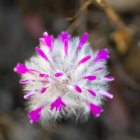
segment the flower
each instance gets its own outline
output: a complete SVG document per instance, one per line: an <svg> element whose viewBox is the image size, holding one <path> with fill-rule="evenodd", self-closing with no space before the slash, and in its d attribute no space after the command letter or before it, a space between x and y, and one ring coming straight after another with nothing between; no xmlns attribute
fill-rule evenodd
<svg viewBox="0 0 140 140"><path fill-rule="evenodd" d="M102 103L104 97L112 99L113 95L108 92L108 82L109 82L115 79L112 77L107 77L108 72L106 68L106 60L109 58L107 49L103 49L99 51L92 51L91 46L89 42L87 42L88 34L89 33L85 33L80 40L79 37L73 37L66 32L62 32L62 33L58 35L58 38L54 39L53 35L49 36L50 35L45 31L43 38L39 39L40 43L40 47L36 47L35 49L37 53L24 63L25 65L18 63L14 70L14 71L21 74L21 79L20 83L24 85L24 90L27 92L23 95L25 99L28 99L29 105L28 105L30 112L27 116L30 118L30 122L32 123L41 119L43 122L63 117L69 117L75 115L76 119L82 117L88 118L89 112L91 112L97 118L103 110L100 106Z"/></svg>

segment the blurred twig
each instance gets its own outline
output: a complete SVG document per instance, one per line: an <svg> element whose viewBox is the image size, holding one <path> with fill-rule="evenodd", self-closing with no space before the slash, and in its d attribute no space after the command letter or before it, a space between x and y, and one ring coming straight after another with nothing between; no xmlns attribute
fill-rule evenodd
<svg viewBox="0 0 140 140"><path fill-rule="evenodd" d="M118 27L116 28L121 28L125 26L124 22L123 22L114 10L103 0L92 0L93 4L95 2L102 8L113 23L116 23L114 24Z"/></svg>
<svg viewBox="0 0 140 140"><path fill-rule="evenodd" d="M124 23L123 22L111 7L103 0L86 0L84 3L76 13L73 17L69 17L65 19L68 21L74 20L70 26L68 27L67 31L70 33L72 33L76 27L80 24L82 19L81 17L83 12L87 11L88 6L92 4L93 3L94 5L95 1L102 9L103 7L103 9L112 22L116 24L115 25L118 27L116 28L120 28L124 27Z"/></svg>
<svg viewBox="0 0 140 140"><path fill-rule="evenodd" d="M74 20L70 26L69 26L67 30L70 34L71 33L77 28L80 23L81 25L81 23L83 19L83 12L87 11L87 9L89 5L97 3L104 11L109 18L116 26L116 30L112 33L111 34L111 39L115 42L117 49L120 54L125 54L127 52L128 48L131 43L132 39L132 31L130 30L129 29L125 24L114 10L103 0L86 0L79 10L76 13L73 17L69 18L66 19L69 20Z"/></svg>
<svg viewBox="0 0 140 140"><path fill-rule="evenodd" d="M92 3L92 0L88 0L84 2L84 3L76 13L73 17L69 17L65 19L69 21L72 20L74 20L70 26L68 27L67 31L70 33L72 33L76 27L80 24L83 18L82 19L83 12L87 11L88 6Z"/></svg>
<svg viewBox="0 0 140 140"><path fill-rule="evenodd" d="M73 17L67 17L66 20L69 21L70 21L79 16L83 11L87 11L88 6L92 3L92 0L87 0L80 8L77 12Z"/></svg>
<svg viewBox="0 0 140 140"><path fill-rule="evenodd" d="M111 34L111 38L114 42L116 45L117 51L121 54L125 54L128 50L128 48L131 43L133 39L132 40L133 36L132 38L132 32L125 24L117 14L105 1L106 0L93 0L93 2L96 2L104 11L111 21L115 24L117 29L112 33Z"/></svg>

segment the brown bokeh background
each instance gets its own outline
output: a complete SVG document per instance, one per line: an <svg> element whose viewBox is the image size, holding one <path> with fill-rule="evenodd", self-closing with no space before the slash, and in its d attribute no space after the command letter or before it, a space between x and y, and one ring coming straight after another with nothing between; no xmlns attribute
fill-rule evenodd
<svg viewBox="0 0 140 140"><path fill-rule="evenodd" d="M0 0L0 140L140 140L140 0L63 0ZM43 127L38 123L30 124L27 117L26 106L26 102L23 98L22 88L18 82L19 78L18 74L14 73L13 69L18 62L24 63L24 60L28 59L35 51L34 48L39 43L38 38L42 36L43 32L46 31L57 36L58 33L66 30L74 36L77 35L81 36L85 32L89 32L89 39L94 49L108 48L110 52L110 59L108 65L111 75L115 77L115 81L110 84L110 91L114 96L114 100L106 100L104 107L104 111L100 118L96 118L91 115L89 121L82 123L80 121L76 123L70 119L66 120L64 119L57 123L57 125Z"/></svg>

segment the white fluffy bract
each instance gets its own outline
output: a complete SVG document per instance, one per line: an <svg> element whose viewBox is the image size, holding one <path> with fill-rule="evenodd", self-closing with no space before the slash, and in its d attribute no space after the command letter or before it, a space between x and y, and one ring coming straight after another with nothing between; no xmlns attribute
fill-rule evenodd
<svg viewBox="0 0 140 140"><path fill-rule="evenodd" d="M44 78L38 76L38 74L33 74L28 73L22 74L21 80L31 80L32 82L25 83L24 88L25 92L36 91L36 94L35 94L29 98L28 103L29 110L31 111L41 106L45 106L41 113L40 120L45 121L55 120L64 117L73 117L76 119L80 119L84 118L86 120L88 117L89 112L90 114L90 109L87 103L89 102L97 105L101 105L104 97L98 93L99 90L103 90L108 91L108 81L99 79L102 77L105 77L108 73L106 67L106 62L104 61L96 63L93 63L94 58L97 56L98 52L91 49L91 45L87 42L78 53L76 53L77 47L80 40L77 36L68 41L68 54L69 55L65 56L64 47L64 43L58 39L54 39L53 50L54 51L50 52L49 48L41 44L40 45L40 49L45 53L48 58L49 62L43 58L37 53L33 56L27 61L25 62L25 66L29 69L33 69L45 74L49 75L48 79L49 83L45 83L41 82ZM61 112L57 112L56 110L50 110L50 106L52 102L60 96L66 105L66 108L62 107ZM78 65L79 61L87 56L91 56L91 59L84 63ZM96 80L91 80L83 79L83 77L91 75L96 76ZM82 94L76 91L73 85L78 85L82 90ZM47 86L48 87L46 91L41 95L41 89ZM88 89L92 90L97 94L94 96L87 91ZM63 73L64 75L59 77L55 77L55 73ZM95 70L100 68L104 66L104 69L96 71ZM51 64L53 67L50 66L50 62Z"/></svg>

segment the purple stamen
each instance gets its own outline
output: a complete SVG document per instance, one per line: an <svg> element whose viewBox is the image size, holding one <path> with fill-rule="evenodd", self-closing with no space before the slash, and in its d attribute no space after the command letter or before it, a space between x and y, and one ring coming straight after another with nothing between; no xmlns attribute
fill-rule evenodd
<svg viewBox="0 0 140 140"><path fill-rule="evenodd" d="M58 77L63 76L63 73L55 73L55 77Z"/></svg>
<svg viewBox="0 0 140 140"><path fill-rule="evenodd" d="M69 55L68 54L68 40L64 40L64 48L65 56Z"/></svg>
<svg viewBox="0 0 140 140"><path fill-rule="evenodd" d="M28 116L30 119L30 123L34 123L36 121L37 122L40 118L42 109L44 108L40 107L32 111L28 114Z"/></svg>
<svg viewBox="0 0 140 140"><path fill-rule="evenodd" d="M74 85L75 89L77 92L82 93L82 89L77 85Z"/></svg>
<svg viewBox="0 0 140 140"><path fill-rule="evenodd" d="M90 56L86 56L88 57L85 57L81 60L80 60L78 64L80 65L81 63L85 63L87 61L92 57Z"/></svg>
<svg viewBox="0 0 140 140"><path fill-rule="evenodd" d="M101 111L102 113L103 109L99 106L91 103L88 103L88 104L90 108L91 113L96 117L99 117Z"/></svg>
<svg viewBox="0 0 140 140"><path fill-rule="evenodd" d="M62 105L64 107L66 107L66 104L62 101L61 97L59 97L49 106L51 106L50 110L53 110L55 107L57 112L58 110L60 113Z"/></svg>
<svg viewBox="0 0 140 140"><path fill-rule="evenodd" d="M114 96L110 93L101 89L101 90L98 91L98 93L108 98L112 99L113 97Z"/></svg>
<svg viewBox="0 0 140 140"><path fill-rule="evenodd" d="M82 49L83 46L87 40L88 36L88 33L84 33L84 34L81 39L80 41L77 49L79 50Z"/></svg>
<svg viewBox="0 0 140 140"><path fill-rule="evenodd" d="M96 76L85 76L84 79L91 80L95 80L96 78Z"/></svg>
<svg viewBox="0 0 140 140"><path fill-rule="evenodd" d="M94 96L96 96L96 93L89 89L88 88L89 93L90 93Z"/></svg>
<svg viewBox="0 0 140 140"><path fill-rule="evenodd" d="M109 57L108 55L109 53L107 49L103 49L103 51L102 49L94 59L93 62L98 62L107 60Z"/></svg>
<svg viewBox="0 0 140 140"><path fill-rule="evenodd" d="M24 99L27 99L32 96L37 92L35 91L31 91L29 92L24 95Z"/></svg>
<svg viewBox="0 0 140 140"><path fill-rule="evenodd" d="M38 47L35 48L37 52L40 56L46 60L48 59L44 52Z"/></svg>

